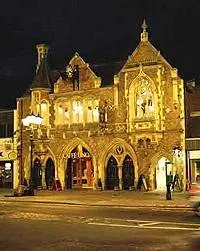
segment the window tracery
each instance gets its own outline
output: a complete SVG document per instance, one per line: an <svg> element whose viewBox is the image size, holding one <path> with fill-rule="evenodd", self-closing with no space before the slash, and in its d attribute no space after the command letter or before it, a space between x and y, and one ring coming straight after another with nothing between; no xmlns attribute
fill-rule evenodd
<svg viewBox="0 0 200 251"><path fill-rule="evenodd" d="M136 116L137 118L150 117L154 116L154 99L153 94L150 87L148 80L144 79L142 79L136 89L135 95L136 99Z"/></svg>
<svg viewBox="0 0 200 251"><path fill-rule="evenodd" d="M49 107L48 102L43 100L41 103L41 116L43 119L42 124L47 125L49 124Z"/></svg>

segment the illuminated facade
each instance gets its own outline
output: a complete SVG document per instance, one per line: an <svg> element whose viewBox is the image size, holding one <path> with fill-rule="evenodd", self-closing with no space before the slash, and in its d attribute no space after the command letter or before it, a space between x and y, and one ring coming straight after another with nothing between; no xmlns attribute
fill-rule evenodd
<svg viewBox="0 0 200 251"><path fill-rule="evenodd" d="M183 80L178 76L177 69L172 67L149 41L146 23L142 24L142 31L139 44L127 61L118 65L118 70L114 73L110 82L96 71L98 67L90 66L77 52L66 65L66 69L53 82L47 67L47 61L48 47L43 44L37 45L38 55L38 63L35 78L30 88L25 95L17 100L18 124L18 142L22 148L21 155L18 160L19 172L21 176L28 180L32 179L36 188L53 188L58 187L62 189L91 188L130 190L138 188L140 177L145 177L147 189L164 191L170 178L178 175L180 183L178 189L183 189L186 181L185 172L185 146L184 95ZM22 127L21 119L32 113L42 116L43 120L41 126ZM33 152L30 159L30 133L32 133ZM33 162L33 171L30 170L30 161L31 157Z"/></svg>

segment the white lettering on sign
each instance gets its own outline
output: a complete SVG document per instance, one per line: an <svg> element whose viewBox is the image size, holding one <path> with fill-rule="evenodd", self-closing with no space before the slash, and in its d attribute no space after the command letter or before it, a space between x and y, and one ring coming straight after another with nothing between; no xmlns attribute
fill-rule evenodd
<svg viewBox="0 0 200 251"><path fill-rule="evenodd" d="M78 158L91 157L91 156L89 152L83 152L82 154L78 153L70 153L67 155L65 156L68 158L72 158L73 159Z"/></svg>

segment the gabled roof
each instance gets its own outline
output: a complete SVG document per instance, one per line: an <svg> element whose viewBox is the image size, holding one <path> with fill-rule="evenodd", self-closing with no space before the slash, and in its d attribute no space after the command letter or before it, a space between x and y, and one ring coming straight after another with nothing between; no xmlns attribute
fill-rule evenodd
<svg viewBox="0 0 200 251"><path fill-rule="evenodd" d="M91 64L90 66L93 71L97 74L97 76L101 77L101 87L109 86L114 84L114 75L118 73L123 66L125 62L126 61L119 61L117 62L107 63Z"/></svg>
<svg viewBox="0 0 200 251"><path fill-rule="evenodd" d="M135 50L129 58L123 68L124 69L129 68L142 64L154 64L163 63L167 65L167 66L171 68L170 64L161 56L160 51L159 51L148 41L143 42L141 41Z"/></svg>
<svg viewBox="0 0 200 251"><path fill-rule="evenodd" d="M124 69L135 67L140 65L140 64L144 65L159 64L159 63L164 64L170 68L172 68L171 66L164 58L160 53L151 43L148 39L148 32L146 31L147 27L145 20L144 21L142 25L143 31L141 34L141 40L140 42L132 54L128 59L123 68Z"/></svg>

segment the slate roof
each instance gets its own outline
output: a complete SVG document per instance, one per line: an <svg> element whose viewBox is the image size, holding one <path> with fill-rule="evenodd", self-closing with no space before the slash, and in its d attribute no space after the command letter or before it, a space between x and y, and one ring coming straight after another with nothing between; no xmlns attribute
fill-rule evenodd
<svg viewBox="0 0 200 251"><path fill-rule="evenodd" d="M124 60L120 61L108 63L91 64L90 66L91 68L98 77L101 77L101 87L110 86L114 84L114 75L116 75L121 69L125 63L126 62L125 60L123 61Z"/></svg>
<svg viewBox="0 0 200 251"><path fill-rule="evenodd" d="M140 41L140 42L136 48L127 61L123 68L125 69L130 68L137 66L141 65L139 64L147 65L151 65L161 63L163 64L163 62L166 66L171 68L171 66L160 53L160 51L155 48L148 39L147 41Z"/></svg>
<svg viewBox="0 0 200 251"><path fill-rule="evenodd" d="M51 90L52 89L49 76L49 70L47 65L47 61L46 59L42 59L38 69L36 73L31 86L30 89L41 88L46 88Z"/></svg>

